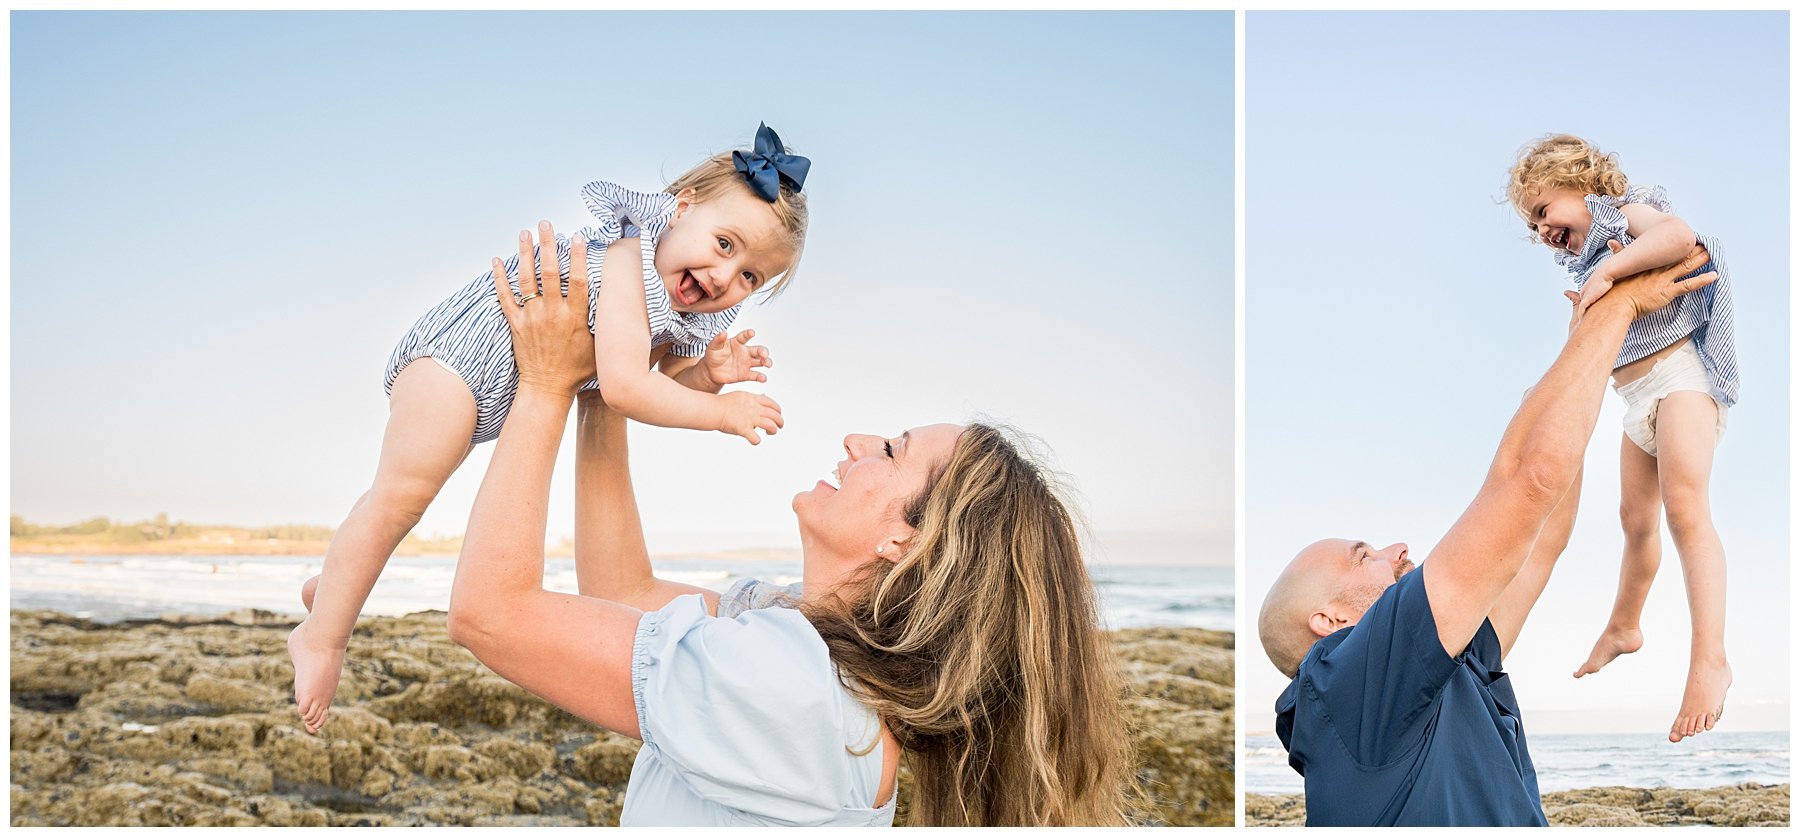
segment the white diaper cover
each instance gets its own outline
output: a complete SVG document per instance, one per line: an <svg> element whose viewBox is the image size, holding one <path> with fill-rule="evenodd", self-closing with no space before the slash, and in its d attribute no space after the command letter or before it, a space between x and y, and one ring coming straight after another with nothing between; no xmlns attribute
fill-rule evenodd
<svg viewBox="0 0 1800 837"><path fill-rule="evenodd" d="M1680 348L1658 361L1647 375L1633 382L1614 387L1627 403L1623 425L1625 435L1649 455L1657 456L1656 432L1657 414L1661 401L1670 394L1679 391L1695 391L1710 394L1711 390L1696 347L1691 339L1685 338ZM1717 402L1717 431L1715 442L1722 436L1726 426L1728 409Z"/></svg>

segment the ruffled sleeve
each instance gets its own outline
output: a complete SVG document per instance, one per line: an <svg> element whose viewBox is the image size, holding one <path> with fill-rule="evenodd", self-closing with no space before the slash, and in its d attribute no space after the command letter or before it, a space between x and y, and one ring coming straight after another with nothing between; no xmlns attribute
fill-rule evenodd
<svg viewBox="0 0 1800 837"><path fill-rule="evenodd" d="M866 747L876 732L848 729L845 701L852 701L838 681L823 641L800 612L783 608L754 609L731 619L708 616L700 595L680 596L661 610L643 615L633 647L632 682L642 740L700 797L770 823L817 824L834 818L854 795L852 772L846 766L846 749L860 742Z"/></svg>
<svg viewBox="0 0 1800 837"><path fill-rule="evenodd" d="M799 581L785 586L753 578L743 578L731 585L720 597L717 615L723 618L733 618L747 611L771 607L794 607L802 598L802 585Z"/></svg>
<svg viewBox="0 0 1800 837"><path fill-rule="evenodd" d="M605 247L620 238L637 237L642 241L642 273L650 332L653 345L670 345L672 354L681 357L700 357L713 337L727 329L742 306L715 313L686 313L673 310L664 282L655 270L653 257L656 244L672 219L677 199L665 192L648 193L635 191L604 180L587 183L580 195L598 223L579 232L590 241L589 260L591 285L589 326L593 328L596 318L600 269L603 264Z"/></svg>
<svg viewBox="0 0 1800 837"><path fill-rule="evenodd" d="M1626 204L1641 204L1668 214L1677 214L1664 188L1660 186L1634 186L1629 188L1625 196L1616 198L1612 197L1603 198L1612 206L1620 207Z"/></svg>

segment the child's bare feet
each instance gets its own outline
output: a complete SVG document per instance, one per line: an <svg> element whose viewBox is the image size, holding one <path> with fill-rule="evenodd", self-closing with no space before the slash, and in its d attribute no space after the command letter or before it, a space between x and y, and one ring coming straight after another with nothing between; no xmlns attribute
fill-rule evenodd
<svg viewBox="0 0 1800 837"><path fill-rule="evenodd" d="M1641 629L1634 627L1618 627L1609 624L1594 644L1587 659L1572 675L1577 679L1589 674L1596 673L1620 655L1637 652L1643 646L1643 635Z"/></svg>
<svg viewBox="0 0 1800 837"><path fill-rule="evenodd" d="M1695 661L1691 663L1681 708L1669 734L1669 741L1673 743L1712 729L1716 722L1722 717L1726 693L1732 681L1729 665L1721 658L1715 662Z"/></svg>
<svg viewBox="0 0 1800 837"><path fill-rule="evenodd" d="M326 641L322 642L311 635L316 628L309 618L295 628L288 638L288 649L295 669L294 694L297 711L309 733L316 733L325 722L330 704L341 677L347 646Z"/></svg>

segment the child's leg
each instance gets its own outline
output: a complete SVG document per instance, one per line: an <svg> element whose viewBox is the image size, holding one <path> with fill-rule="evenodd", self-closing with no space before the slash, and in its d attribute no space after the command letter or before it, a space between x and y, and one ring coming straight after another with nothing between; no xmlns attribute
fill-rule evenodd
<svg viewBox="0 0 1800 837"><path fill-rule="evenodd" d="M1711 519L1708 489L1718 430L1718 407L1709 394L1680 390L1663 399L1657 411L1657 431L1661 484L1670 532L1680 556L1692 621L1690 664L1682 703L1668 737L1673 741L1709 730L1720 716L1731 677L1724 642L1726 568L1724 549Z"/></svg>
<svg viewBox="0 0 1800 837"><path fill-rule="evenodd" d="M1641 614L1661 561L1661 538L1660 521L1662 508L1657 459L1644 451L1627 436L1622 434L1620 460L1621 484L1620 518L1624 536L1624 549L1615 601L1607 625L1593 647L1588 658L1573 674L1577 678L1597 672L1619 655L1637 651L1642 647Z"/></svg>
<svg viewBox="0 0 1800 837"><path fill-rule="evenodd" d="M374 485L358 501L332 539L315 589L311 591L309 616L292 632L287 643L295 668L295 696L297 711L311 732L322 725L339 680L349 637L362 607L386 561L466 455L477 418L474 400L466 384L446 368L431 362L413 362L398 375L390 396L390 413Z"/></svg>

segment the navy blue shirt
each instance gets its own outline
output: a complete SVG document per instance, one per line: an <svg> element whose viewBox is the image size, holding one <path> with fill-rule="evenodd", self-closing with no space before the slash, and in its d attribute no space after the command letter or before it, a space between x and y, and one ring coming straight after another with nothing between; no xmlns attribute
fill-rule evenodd
<svg viewBox="0 0 1800 837"><path fill-rule="evenodd" d="M1289 753L1289 764L1305 778L1307 825L1337 826L1350 825L1547 825L1513 690L1500 665L1500 642L1490 622L1484 621L1466 650L1454 659L1443 650L1420 571L1414 570L1386 590L1356 624L1317 641L1302 662L1293 681L1277 701L1277 733Z"/></svg>

